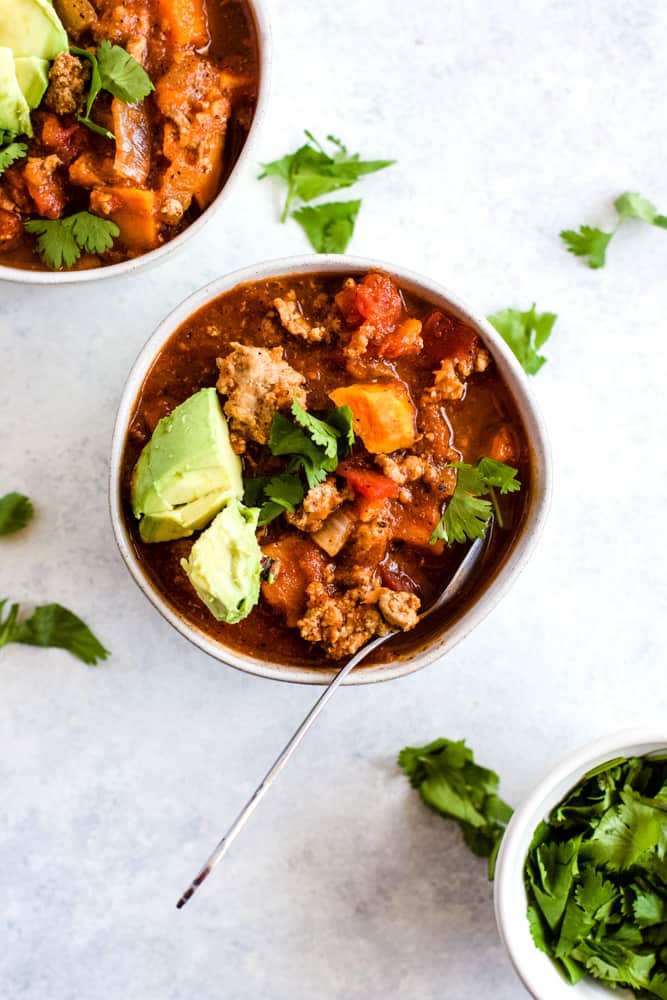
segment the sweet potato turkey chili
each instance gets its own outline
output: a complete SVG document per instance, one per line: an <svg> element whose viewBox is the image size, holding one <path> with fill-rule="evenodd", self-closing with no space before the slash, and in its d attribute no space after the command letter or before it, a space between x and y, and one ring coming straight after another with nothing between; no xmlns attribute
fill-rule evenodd
<svg viewBox="0 0 667 1000"><path fill-rule="evenodd" d="M0 0L0 90L11 91L11 99L0 99L0 264L29 269L89 268L115 263L154 250L182 231L210 205L229 174L246 139L256 104L258 81L257 37L252 14L246 0L53 0Z"/></svg>
<svg viewBox="0 0 667 1000"><path fill-rule="evenodd" d="M478 333L453 316L398 288L387 274L294 275L238 286L199 310L173 334L153 363L136 402L125 444L122 487L126 522L145 573L178 614L222 644L263 660L314 666L345 659L370 638L390 630L410 633L435 592L452 576L473 537L489 537L479 577L491 579L511 547L530 498L531 476L528 443L515 405ZM419 643L420 631L383 645L374 662L398 655ZM212 448L231 472L210 477Z"/></svg>

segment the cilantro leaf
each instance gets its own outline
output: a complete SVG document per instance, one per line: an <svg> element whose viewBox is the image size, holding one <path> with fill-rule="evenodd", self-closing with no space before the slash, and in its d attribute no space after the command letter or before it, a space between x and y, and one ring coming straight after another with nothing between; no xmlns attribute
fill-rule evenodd
<svg viewBox="0 0 667 1000"><path fill-rule="evenodd" d="M539 354L539 350L549 338L558 315L551 313L537 313L535 303L525 312L513 309L504 309L486 318L503 338L515 355L527 374L535 376L547 359Z"/></svg>
<svg viewBox="0 0 667 1000"><path fill-rule="evenodd" d="M322 482L328 474L336 469L341 458L348 453L354 438L352 427L352 415L348 406L325 411L320 415L307 413L295 399L292 404L292 412L296 423L277 411L274 415L269 440L269 448L274 456L291 456L286 473L295 473L303 469L310 489Z"/></svg>
<svg viewBox="0 0 667 1000"><path fill-rule="evenodd" d="M0 535L5 535L18 531L26 526L33 516L33 504L27 496L14 492L10 492L0 498Z"/></svg>
<svg viewBox="0 0 667 1000"><path fill-rule="evenodd" d="M153 84L147 72L127 51L117 44L112 44L106 39L101 41L96 52L102 88L108 91L114 96L126 103L133 104L143 99L155 89Z"/></svg>
<svg viewBox="0 0 667 1000"><path fill-rule="evenodd" d="M624 870L632 867L643 853L661 844L667 847L667 825L664 814L659 810L643 802L630 791L624 790L621 794L621 802L613 806L602 816L586 846L586 854L597 863L609 869Z"/></svg>
<svg viewBox="0 0 667 1000"><path fill-rule="evenodd" d="M473 753L464 742L439 739L423 747L405 747L399 754L398 763L427 806L444 817L455 820L462 831L466 845L477 855L489 858L489 878L492 879L496 853L506 824L512 814L512 809L497 796L499 779L497 774L475 763Z"/></svg>
<svg viewBox="0 0 667 1000"><path fill-rule="evenodd" d="M55 603L37 607L29 618L18 623L19 604L12 604L6 619L1 620L6 599L0 602L0 647L12 642L45 647L56 647L65 649L87 664L94 665L107 658L109 654L81 619L59 604Z"/></svg>
<svg viewBox="0 0 667 1000"><path fill-rule="evenodd" d="M618 215L618 220L612 232L608 232L584 225L580 226L579 231L563 230L560 235L569 251L579 256L588 256L590 268L597 269L605 266L607 246L621 224L628 219L636 219L667 230L667 216L660 214L653 203L638 193L632 192L624 192L613 202Z"/></svg>
<svg viewBox="0 0 667 1000"><path fill-rule="evenodd" d="M63 266L70 267L78 260L84 250L90 253L101 253L113 246L113 239L118 236L120 231L117 225L110 220L105 220L88 212L84 211L62 219L52 220L37 219L29 221L24 224L26 231L37 236L37 249L46 265L57 270Z"/></svg>
<svg viewBox="0 0 667 1000"><path fill-rule="evenodd" d="M0 130L0 177L8 167L18 160L26 156L28 147L25 143L12 141L10 139L10 135L13 140L13 134Z"/></svg>
<svg viewBox="0 0 667 1000"><path fill-rule="evenodd" d="M517 470L505 464L484 456L474 466L467 463L452 463L449 467L457 469L457 482L454 492L448 501L442 516L430 538L430 544L443 539L448 545L485 537L488 524L494 512L499 525L503 527L502 517L495 493L495 487L500 488L501 495L521 489L521 484L516 478ZM482 498L491 495L491 501Z"/></svg>
<svg viewBox="0 0 667 1000"><path fill-rule="evenodd" d="M309 131L304 131L308 141L293 153L263 165L259 180L273 175L287 181L288 189L285 204L280 221L285 222L295 197L307 203L318 197L353 185L363 176L383 169L393 164L394 160L361 161L358 154L350 155L340 140L330 135L326 138L335 149L329 155Z"/></svg>
<svg viewBox="0 0 667 1000"><path fill-rule="evenodd" d="M319 253L344 253L350 243L361 204L361 200L345 202L333 202L303 207L292 213L292 217L301 225L314 249Z"/></svg>
<svg viewBox="0 0 667 1000"><path fill-rule="evenodd" d="M297 475L283 475L272 477L255 477L244 480L244 494L243 503L250 507L260 507L258 526L264 526L282 514L286 510L293 514L296 506L304 499L304 489L300 479Z"/></svg>

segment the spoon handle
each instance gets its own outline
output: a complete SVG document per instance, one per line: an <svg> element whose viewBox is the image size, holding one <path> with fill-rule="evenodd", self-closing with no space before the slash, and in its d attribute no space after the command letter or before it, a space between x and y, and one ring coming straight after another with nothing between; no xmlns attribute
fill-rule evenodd
<svg viewBox="0 0 667 1000"><path fill-rule="evenodd" d="M225 854L259 803L287 763L327 703L348 674L375 648L387 640L390 635L383 635L364 645L339 671L313 706L244 806L226 833L211 854L198 874L178 901L177 908L182 908L188 901Z"/></svg>

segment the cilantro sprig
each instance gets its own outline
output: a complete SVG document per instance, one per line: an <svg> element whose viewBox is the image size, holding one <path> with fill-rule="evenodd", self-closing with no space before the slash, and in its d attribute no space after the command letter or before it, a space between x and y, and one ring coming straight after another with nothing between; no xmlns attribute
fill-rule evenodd
<svg viewBox="0 0 667 1000"><path fill-rule="evenodd" d="M512 809L498 796L499 778L497 774L475 763L472 750L466 746L465 741L452 741L442 738L421 747L406 747L399 754L398 763L414 787L418 789L423 802L435 812L458 823L466 844L476 855L489 858L488 868L489 880L493 880L496 856L505 827L512 814Z"/></svg>
<svg viewBox="0 0 667 1000"><path fill-rule="evenodd" d="M54 220L35 219L24 223L25 231L37 236L36 247L47 266L57 270L63 266L70 267L78 260L82 252L101 253L110 248L120 231L117 225L110 220L105 220L86 211L82 211L66 218Z"/></svg>
<svg viewBox="0 0 667 1000"><path fill-rule="evenodd" d="M245 479L243 503L249 507L260 507L258 522L259 527L264 526L280 516L286 511L294 513L296 506L304 499L305 491L301 480L297 474L284 474L273 477L257 477Z"/></svg>
<svg viewBox="0 0 667 1000"><path fill-rule="evenodd" d="M0 535L7 535L18 531L24 528L32 518L34 513L32 502L27 496L16 492L10 492L0 498Z"/></svg>
<svg viewBox="0 0 667 1000"><path fill-rule="evenodd" d="M146 70L123 48L106 40L101 41L95 53L87 49L71 46L70 51L75 55L88 61L91 68L91 78L86 103L85 114L77 116L78 120L92 131L114 141L114 134L91 119L93 105L100 91L104 89L123 102L132 104L141 100L154 90L154 86Z"/></svg>
<svg viewBox="0 0 667 1000"><path fill-rule="evenodd" d="M350 154L341 140L331 134L326 137L332 149L329 153L309 131L304 130L308 141L294 152L272 162L263 164L259 179L278 177L287 183L287 192L280 220L285 222L295 201L310 202L324 195L352 186L363 177L392 165L396 161L390 160L361 161L359 154ZM292 217L301 225L315 250L324 253L343 253L352 237L361 201L346 202L330 202L308 207L303 207L292 213Z"/></svg>
<svg viewBox="0 0 667 1000"><path fill-rule="evenodd" d="M17 137L16 133L0 129L0 177L7 168L20 159L26 156L28 147L26 143L15 141Z"/></svg>
<svg viewBox="0 0 667 1000"><path fill-rule="evenodd" d="M19 604L12 603L5 617L4 610L7 600L3 598L0 602L0 647L12 642L43 647L56 647L65 649L88 665L95 665L100 661L106 659L109 654L85 623L73 613L59 604L53 603L37 607L27 619L19 621Z"/></svg>
<svg viewBox="0 0 667 1000"><path fill-rule="evenodd" d="M429 540L432 545L443 539L449 546L455 542L461 543L478 538L484 538L490 520L494 515L499 526L504 527L503 517L496 491L503 495L521 490L521 482L516 478L518 470L506 464L485 456L473 465L463 462L453 463L448 467L457 469L457 484L438 523Z"/></svg>
<svg viewBox="0 0 667 1000"><path fill-rule="evenodd" d="M547 312L539 314L536 310L536 303L529 310L524 311L508 308L488 316L487 319L500 334L513 352L527 374L535 375L545 363L547 359L538 352L550 337L558 314Z"/></svg>
<svg viewBox="0 0 667 1000"><path fill-rule="evenodd" d="M536 829L527 857L524 872L528 904L528 918L535 946L549 955L569 982L576 983L587 974L612 987L629 987L643 997L667 998L667 756L654 758L623 758L610 761L586 774Z"/></svg>
<svg viewBox="0 0 667 1000"><path fill-rule="evenodd" d="M316 486L326 478L327 474L334 471L342 458L349 454L354 442L354 433L352 427L352 412L348 406L335 408L308 414L295 399L291 405L292 420L277 411L274 416L269 439L269 448L274 456L289 456L286 473L304 472L309 488Z"/></svg>
<svg viewBox="0 0 667 1000"><path fill-rule="evenodd" d="M586 225L581 225L578 230L563 230L560 235L568 250L576 256L587 257L590 269L599 269L605 266L608 245L622 223L628 219L635 219L663 229L667 229L667 216L660 214L654 204L638 193L625 192L615 200L614 205L618 214L617 223L610 232Z"/></svg>

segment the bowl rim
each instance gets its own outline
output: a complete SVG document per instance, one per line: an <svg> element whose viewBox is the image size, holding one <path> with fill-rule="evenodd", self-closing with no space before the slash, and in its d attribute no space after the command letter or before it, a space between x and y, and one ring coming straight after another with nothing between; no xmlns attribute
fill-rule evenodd
<svg viewBox="0 0 667 1000"><path fill-rule="evenodd" d="M268 10L268 0L246 0L251 10L257 34L259 82L255 111L246 139L229 175L215 198L197 219L171 240L159 247L134 258L105 266L78 271L36 271L0 264L0 280L18 284L41 285L81 284L126 275L141 269L156 265L180 249L210 222L227 201L252 161L267 117L267 109L270 95L273 58L272 33Z"/></svg>
<svg viewBox="0 0 667 1000"><path fill-rule="evenodd" d="M390 680L415 672L450 650L490 613L525 566L540 536L549 508L552 486L552 463L546 428L523 369L498 333L487 321L441 284L403 267L372 258L343 255L306 254L257 263L220 276L194 292L173 309L160 323L144 345L131 368L121 395L113 433L110 462L109 501L113 533L121 555L131 575L144 594L173 627L198 647L223 663L262 677L298 683L326 684L336 675L334 670L269 663L240 653L213 640L179 616L153 587L136 559L123 519L120 474L125 437L131 411L146 374L165 341L190 316L214 298L240 284L276 277L312 273L362 274L370 270L379 270L394 276L400 283L435 301L440 301L481 332L511 393L526 428L527 436L533 450L534 489L527 515L513 546L491 582L472 605L451 624L444 634L429 639L422 648L408 654L409 659L398 659L385 664L357 668L344 683L352 685Z"/></svg>
<svg viewBox="0 0 667 1000"><path fill-rule="evenodd" d="M499 934L516 973L534 1000L603 1000L633 998L633 994L623 990L612 991L594 980L583 979L574 987L564 980L547 955L537 949L531 937L526 913L527 899L523 877L524 864L529 845L537 825L564 796L591 768L620 756L641 756L667 749L667 730L656 727L634 727L605 735L572 751L555 765L539 782L515 811L503 836L496 863L494 883L494 911Z"/></svg>

